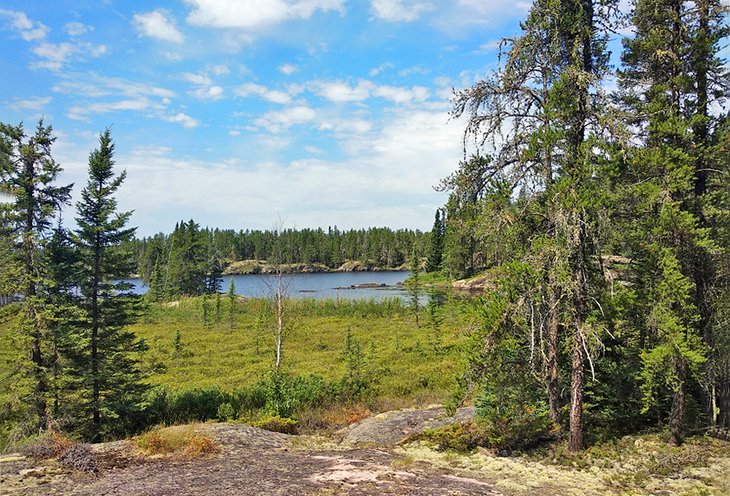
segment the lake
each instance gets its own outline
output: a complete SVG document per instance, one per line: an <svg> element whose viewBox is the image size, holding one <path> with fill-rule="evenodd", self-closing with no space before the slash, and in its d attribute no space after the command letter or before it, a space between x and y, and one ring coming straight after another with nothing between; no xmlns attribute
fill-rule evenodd
<svg viewBox="0 0 730 496"><path fill-rule="evenodd" d="M408 299L408 292L400 285L410 275L410 271L384 271L382 272L342 272L299 274L290 274L285 276L288 287L288 295L293 298L338 299L382 300L394 297L404 299ZM274 276L268 275L238 275L234 276L223 276L222 288L223 293L227 291L232 277L236 288L236 294L247 297L270 297L270 292L267 281L273 286L275 282ZM146 293L148 288L138 279L130 279L136 293L141 294Z"/></svg>

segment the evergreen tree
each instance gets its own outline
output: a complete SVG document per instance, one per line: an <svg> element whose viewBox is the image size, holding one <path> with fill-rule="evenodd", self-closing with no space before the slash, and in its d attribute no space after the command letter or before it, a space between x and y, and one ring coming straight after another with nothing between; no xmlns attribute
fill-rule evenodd
<svg viewBox="0 0 730 496"><path fill-rule="evenodd" d="M137 360L137 353L146 349L145 343L125 328L136 320L137 314L137 299L129 291L131 284L113 281L129 276L134 269L134 260L131 254L120 249L122 243L132 238L136 228L126 227L132 212L118 212L115 194L126 177L125 171L115 177L113 156L115 148L110 135L107 129L100 137L100 146L89 155L89 179L76 206L78 227L73 237L81 262L78 269L79 291L79 305L86 317L79 324L79 344L83 348L78 350L74 368L81 397L78 407L80 432L87 438L97 441L112 435L129 432L136 413L140 408L142 396L146 389Z"/></svg>
<svg viewBox="0 0 730 496"><path fill-rule="evenodd" d="M697 380L707 357L707 346L711 341L711 308L708 292L713 276L712 252L718 247L711 237L705 210L710 206L707 196L709 171L719 169L708 166L712 156L711 132L713 120L708 109L711 98L723 95L723 87L711 82L721 71L716 57L719 39L722 35L719 1L703 1L691 4L680 0L636 0L632 14L636 35L624 41L623 69L620 73L622 96L633 124L637 127L641 144L628 150L629 161L624 172L627 195L635 210L629 255L637 267L639 303L645 309L643 326L648 332L641 376L647 408L653 408L662 417L666 395L672 396L668 422L673 442L681 444L686 426L690 389Z"/></svg>
<svg viewBox="0 0 730 496"><path fill-rule="evenodd" d="M53 405L52 410L54 419L63 420L62 410L68 411L71 407L70 401L64 401L64 396L68 397L74 393L66 387L64 373L65 364L69 355L73 353L73 327L80 317L79 312L74 300L74 289L78 283L76 271L78 258L67 230L63 227L59 216L58 224L43 254L49 269L49 275L53 283L49 285L48 292L49 301L56 307L56 316L49 324L50 331L49 338L49 371Z"/></svg>
<svg viewBox="0 0 730 496"><path fill-rule="evenodd" d="M48 415L47 406L49 390L48 365L49 324L56 316L55 310L48 300L47 289L50 284L48 269L41 256L42 250L47 240L52 220L62 205L68 202L72 185L58 187L54 184L62 168L51 156L51 148L55 140L50 126L45 126L41 119L33 136L27 136L22 125L15 126L0 124L0 172L4 189L13 193L14 200L7 218L10 236L15 240L19 256L21 276L18 290L23 295L21 331L30 349L31 362L28 373L32 383L32 392L26 401L34 405L36 424L37 429L44 430L47 426Z"/></svg>
<svg viewBox="0 0 730 496"><path fill-rule="evenodd" d="M495 76L456 95L455 115L469 114L466 136L473 136L479 145L488 144L496 153L488 168L489 174L499 182L504 181L525 200L526 210L521 223L538 229L527 237L521 261L542 272L542 277L533 279L535 284L516 298L517 308L528 314L538 308L542 322L539 331L548 333L540 342L547 343L545 372L552 417L557 421L557 381L560 321L565 322L563 338L571 351L570 449L577 450L583 446L583 407L585 390L584 367L593 344L598 344L603 318L601 314L601 272L596 262L594 234L599 218L597 181L600 156L596 151L598 130L594 124L601 114L603 101L598 87L607 70L606 35L607 13L614 2L595 3L589 0L553 1L537 0L523 26L523 34L510 43L505 64ZM526 325L525 345L534 337L536 326Z"/></svg>
<svg viewBox="0 0 730 496"><path fill-rule="evenodd" d="M149 289L147 295L148 299L153 302L160 302L165 298L164 277L163 270L161 266L159 258L155 262L154 267L149 282Z"/></svg>
<svg viewBox="0 0 730 496"><path fill-rule="evenodd" d="M425 268L426 272L434 272L440 270L443 256L445 229L445 223L442 217L441 209L436 209L434 224L431 232L431 236L427 260Z"/></svg>
<svg viewBox="0 0 730 496"><path fill-rule="evenodd" d="M236 289L234 279L232 275L231 277L227 293L229 305L229 328L232 329L235 323L236 297Z"/></svg>

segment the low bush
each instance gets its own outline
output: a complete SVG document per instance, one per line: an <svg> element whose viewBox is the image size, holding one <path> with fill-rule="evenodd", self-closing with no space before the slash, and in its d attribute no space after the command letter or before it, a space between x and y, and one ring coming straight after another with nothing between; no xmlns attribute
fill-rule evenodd
<svg viewBox="0 0 730 496"><path fill-rule="evenodd" d="M479 446L483 446L487 444L487 436L482 426L475 422L471 421L467 422L457 422L441 428L427 429L418 438L427 440L435 444L438 450L453 450L463 452L471 451L475 449Z"/></svg>
<svg viewBox="0 0 730 496"><path fill-rule="evenodd" d="M24 447L22 451L26 456L30 456L37 461L48 459L57 458L73 447L77 443L55 431L49 431L32 440Z"/></svg>
<svg viewBox="0 0 730 496"><path fill-rule="evenodd" d="M236 412L231 404L232 403L223 403L218 407L217 412L217 419L222 422L228 422L236 419Z"/></svg>
<svg viewBox="0 0 730 496"><path fill-rule="evenodd" d="M262 429L275 432L294 435L298 433L298 422L290 418L275 416L269 416L252 423L252 426Z"/></svg>
<svg viewBox="0 0 730 496"><path fill-rule="evenodd" d="M477 415L481 420L484 433L484 446L492 448L518 451L532 448L551 437L552 424L546 403L539 401L528 403L521 401L497 404L496 399L493 395L485 392L477 401Z"/></svg>
<svg viewBox="0 0 730 496"><path fill-rule="evenodd" d="M216 452L218 448L214 441L204 434L199 431L195 426L187 425L169 427L153 430L136 437L135 443L146 455L175 454L180 454L184 456L194 457Z"/></svg>

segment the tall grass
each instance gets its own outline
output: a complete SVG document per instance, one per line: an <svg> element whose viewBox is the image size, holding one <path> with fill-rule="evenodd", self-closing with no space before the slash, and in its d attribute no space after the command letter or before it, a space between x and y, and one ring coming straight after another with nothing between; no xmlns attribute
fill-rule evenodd
<svg viewBox="0 0 730 496"><path fill-rule="evenodd" d="M281 376L272 376L274 357L273 321L270 301L263 299L236 299L233 304L233 323L229 319L231 304L227 299L222 301L221 318L216 321L214 312L208 312L204 322L202 298L183 298L174 303L148 304L142 318L129 329L147 341L148 350L140 354L141 364L153 389L143 416L135 420L140 431L156 424L170 424L271 414L281 416L295 416L304 411L366 402L364 409L396 408L442 401L447 398L457 371L461 330L467 326L463 312L447 303L440 311L441 344L437 354L429 344L429 328L416 328L411 311L398 298L384 301L320 300L308 299L287 301L287 338L284 343ZM8 406L8 401L22 396L22 384L18 383L0 397L2 402L0 438L11 436L10 424L16 425L23 416L22 405ZM9 358L18 353L10 338L12 319L0 320L0 355ZM0 363L0 377L9 378L11 360Z"/></svg>

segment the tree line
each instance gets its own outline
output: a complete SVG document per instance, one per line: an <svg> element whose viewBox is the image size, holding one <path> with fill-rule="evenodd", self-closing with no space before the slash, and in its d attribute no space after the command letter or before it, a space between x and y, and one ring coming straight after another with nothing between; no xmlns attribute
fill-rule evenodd
<svg viewBox="0 0 730 496"><path fill-rule="evenodd" d="M614 0L536 0L522 26L521 34L501 42L499 70L454 96L454 117L466 117L465 150L475 150L439 187L451 195L436 219L433 233L443 233L443 241L430 247L431 268L459 278L487 270L492 286L478 308L480 327L465 355L469 370L462 380L462 392L481 384L478 410L495 425L507 421L517 429L543 424L566 432L572 451L585 445L584 424L591 439L659 426L667 429L673 442L679 444L686 434L706 427L730 427L730 328L728 324L730 268L730 125L722 103L729 93L727 67L718 54L728 34L727 11L718 0L634 0L630 13L622 13ZM619 68L612 70L608 43L619 31L632 33L623 38Z"/></svg>
<svg viewBox="0 0 730 496"><path fill-rule="evenodd" d="M129 246L137 255L137 274L152 288L162 288L158 291L168 297L213 293L220 290L220 275L225 267L234 262L245 260L266 261L279 264L317 264L332 270L340 267L345 262L358 262L363 268L388 269L403 268L413 253L425 253L429 235L418 230L381 228L375 228L341 231L337 227L310 229L234 230L202 227L192 220L177 222L171 234L160 234L132 241Z"/></svg>

